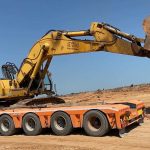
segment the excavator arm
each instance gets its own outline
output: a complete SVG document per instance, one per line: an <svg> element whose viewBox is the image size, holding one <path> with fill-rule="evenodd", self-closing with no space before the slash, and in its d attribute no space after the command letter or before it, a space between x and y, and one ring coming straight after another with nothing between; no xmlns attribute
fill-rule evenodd
<svg viewBox="0 0 150 150"><path fill-rule="evenodd" d="M133 56L146 57L150 57L150 49L145 47L141 46L145 39L138 38L132 35L122 32L118 29L107 24L101 23L93 22L89 30L77 31L50 31L47 33L38 41L35 44L31 49L27 57L23 61L16 76L16 79L10 84L13 86L12 90L12 94L9 98L16 96L16 94L13 95L13 90L23 91L21 96L33 96L36 94L42 94L43 90L42 84L46 74L47 74L49 66L53 56L60 55L64 55L82 53L93 52L104 51L114 53L129 55ZM82 40L81 36L85 37L87 36L91 36L94 38L91 40ZM7 97L8 91L3 95ZM12 84L16 84L16 88L14 85Z"/></svg>

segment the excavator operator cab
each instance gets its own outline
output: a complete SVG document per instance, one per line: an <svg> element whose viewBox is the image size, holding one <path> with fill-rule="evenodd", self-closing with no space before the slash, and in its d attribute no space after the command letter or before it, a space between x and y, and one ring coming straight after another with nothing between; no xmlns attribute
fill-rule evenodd
<svg viewBox="0 0 150 150"><path fill-rule="evenodd" d="M42 90L46 91L44 93L48 95L52 95L56 93L53 91L53 84L51 76L51 74L48 70L47 72L44 79L43 85L44 89Z"/></svg>
<svg viewBox="0 0 150 150"><path fill-rule="evenodd" d="M2 65L1 69L2 69L3 78L6 79L12 80L16 78L15 77L18 71L18 69L14 63L7 62L6 64Z"/></svg>

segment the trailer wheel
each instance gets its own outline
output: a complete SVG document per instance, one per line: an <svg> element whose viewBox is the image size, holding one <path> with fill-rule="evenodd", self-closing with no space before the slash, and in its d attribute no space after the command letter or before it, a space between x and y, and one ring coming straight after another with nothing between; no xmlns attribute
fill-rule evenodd
<svg viewBox="0 0 150 150"><path fill-rule="evenodd" d="M10 136L14 134L15 134L16 131L14 123L12 118L8 115L2 115L0 118L0 133L4 136Z"/></svg>
<svg viewBox="0 0 150 150"><path fill-rule="evenodd" d="M36 117L36 115L32 113L30 113L26 114L23 118L22 125L22 127L26 135L30 136L34 136L40 134L42 130L41 122L40 121L38 117L37 115Z"/></svg>
<svg viewBox="0 0 150 150"><path fill-rule="evenodd" d="M53 114L51 118L51 128L53 132L57 135L61 135L62 136L70 134L70 132L71 132L73 128L71 119L70 119L69 115L64 112L57 112Z"/></svg>
<svg viewBox="0 0 150 150"><path fill-rule="evenodd" d="M85 131L88 134L86 135L95 136L102 136L106 134L109 130L109 124L105 115L101 112L97 110L92 110L88 112L87 112L84 117L83 122L83 127Z"/></svg>

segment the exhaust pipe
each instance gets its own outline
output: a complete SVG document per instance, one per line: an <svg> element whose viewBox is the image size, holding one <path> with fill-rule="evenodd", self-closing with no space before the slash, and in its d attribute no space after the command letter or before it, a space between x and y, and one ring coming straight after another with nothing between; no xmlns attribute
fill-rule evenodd
<svg viewBox="0 0 150 150"><path fill-rule="evenodd" d="M149 51L150 51L150 16L148 16L148 17L144 19L143 23L143 27L144 31L146 34L144 45L144 49L145 49Z"/></svg>

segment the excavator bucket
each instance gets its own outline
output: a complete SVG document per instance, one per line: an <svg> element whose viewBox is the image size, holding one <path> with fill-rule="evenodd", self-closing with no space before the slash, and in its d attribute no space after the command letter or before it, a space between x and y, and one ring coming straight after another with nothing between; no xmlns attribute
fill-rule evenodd
<svg viewBox="0 0 150 150"><path fill-rule="evenodd" d="M146 36L144 46L145 49L150 51L150 16L146 18L145 18L143 22L143 27L144 31L146 34Z"/></svg>

